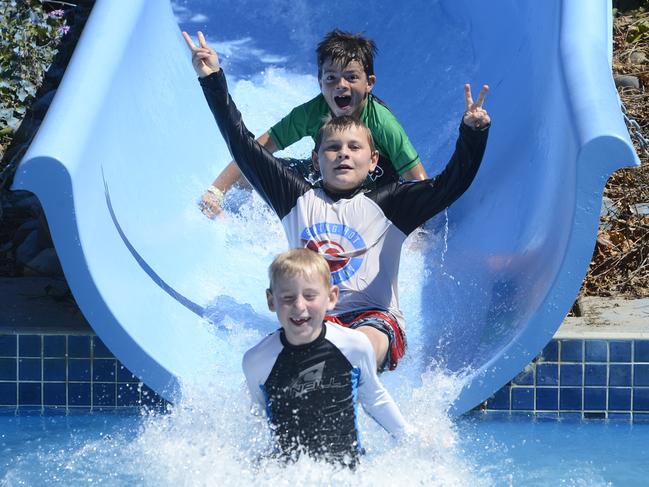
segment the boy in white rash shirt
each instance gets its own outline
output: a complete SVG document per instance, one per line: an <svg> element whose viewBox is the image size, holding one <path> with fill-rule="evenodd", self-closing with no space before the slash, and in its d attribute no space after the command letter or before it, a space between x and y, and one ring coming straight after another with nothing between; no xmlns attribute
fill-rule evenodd
<svg viewBox="0 0 649 487"><path fill-rule="evenodd" d="M325 316L328 310L333 309L338 297L338 287L331 284L328 264L322 256L307 249L293 249L278 256L269 267L270 286L267 295L269 309L276 313L282 328L266 337L244 355L243 368L252 398L266 414L274 432L280 457L295 461L302 453L354 467L362 451L358 427L358 402L362 405L365 411L393 436L400 437L409 429L396 404L380 382L376 372L374 352L368 339L363 333L326 321Z"/></svg>

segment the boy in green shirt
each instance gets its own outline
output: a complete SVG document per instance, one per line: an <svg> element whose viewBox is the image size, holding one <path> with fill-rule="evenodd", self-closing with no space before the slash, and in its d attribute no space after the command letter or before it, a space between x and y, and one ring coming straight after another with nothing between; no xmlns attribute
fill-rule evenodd
<svg viewBox="0 0 649 487"><path fill-rule="evenodd" d="M376 47L373 41L360 35L334 30L326 35L317 48L318 77L321 93L311 100L295 108L285 117L256 140L271 153L285 148L308 135L314 139L326 118L348 115L360 119L371 131L380 157L377 170L371 176L378 186L402 178L408 180L425 180L427 175L416 151L396 118L379 98L371 93L376 81L373 64ZM202 209L207 216L213 217L220 213L223 194L236 184L243 184L244 180L235 162L231 161L202 196ZM309 160L292 160L290 167L312 183L319 177Z"/></svg>

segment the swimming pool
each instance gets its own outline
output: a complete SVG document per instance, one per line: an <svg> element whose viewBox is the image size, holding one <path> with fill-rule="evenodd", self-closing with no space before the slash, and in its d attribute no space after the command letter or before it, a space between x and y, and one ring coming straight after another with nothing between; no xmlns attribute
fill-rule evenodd
<svg viewBox="0 0 649 487"><path fill-rule="evenodd" d="M123 485L251 485L260 483L278 485L304 484L313 485L452 485L599 486L618 485L627 487L646 485L647 459L649 452L649 424L621 422L545 421L516 416L500 416L475 414L462 418L448 429L438 430L439 438L430 438L428 447L387 446L383 440L381 448L366 442L368 453L357 473L336 470L304 461L285 468L272 464L256 465L243 454L250 447L245 443L238 452L227 447L215 427L196 434L204 425L200 418L188 422L185 414L146 416L103 414L60 416L0 416L0 485L78 485L82 484Z"/></svg>

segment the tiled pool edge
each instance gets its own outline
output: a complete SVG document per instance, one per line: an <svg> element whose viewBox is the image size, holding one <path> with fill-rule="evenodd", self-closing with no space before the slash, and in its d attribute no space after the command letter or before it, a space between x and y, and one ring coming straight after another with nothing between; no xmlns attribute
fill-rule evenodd
<svg viewBox="0 0 649 487"><path fill-rule="evenodd" d="M65 414L106 411L131 413L149 409L164 411L168 404L144 384L119 362L95 334L89 330L85 333L0 333L0 414L30 413Z"/></svg>
<svg viewBox="0 0 649 487"><path fill-rule="evenodd" d="M509 383L504 386L478 408L485 412L527 413L536 417L553 418L609 419L641 421L649 421L649 340L643 339L637 340L566 338L554 338L544 349L540 355Z"/></svg>

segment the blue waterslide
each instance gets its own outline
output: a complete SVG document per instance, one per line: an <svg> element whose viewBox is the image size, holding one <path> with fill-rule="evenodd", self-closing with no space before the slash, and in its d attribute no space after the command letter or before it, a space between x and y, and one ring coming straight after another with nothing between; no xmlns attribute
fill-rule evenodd
<svg viewBox="0 0 649 487"><path fill-rule="evenodd" d="M368 34L379 46L376 93L388 103L407 130L430 175L441 170L451 154L463 108L463 83L491 85L486 105L494 122L483 164L473 185L447 212L429 221L407 250L400 277L401 299L406 316L410 350L403 370L420 373L433 361L466 374L465 385L452 407L457 415L481 403L528 364L551 338L574 301L591 258L597 232L603 187L613 170L639 164L626 130L611 73L611 6L608 0L444 0L407 2L274 0L270 2L197 0L171 5L160 0L97 1L43 125L18 168L13 188L33 191L42 203L67 280L85 317L116 356L148 385L170 401L177 400L184 384L208 381L209 362L239 363L240 351L221 346L214 337L234 332L212 324L205 317L230 312L253 329L272 326L272 316L263 309L264 275L272 254L285 246L278 222L238 212L216 223L203 217L195 204L201 193L230 159L198 85L179 28L208 32L211 40L229 42L221 54L233 94L247 121L275 102L298 104L287 91L239 104L239 99L268 81L268 73L288 79L315 74L313 48L324 33L336 27ZM258 134L277 119L259 122Z"/></svg>

